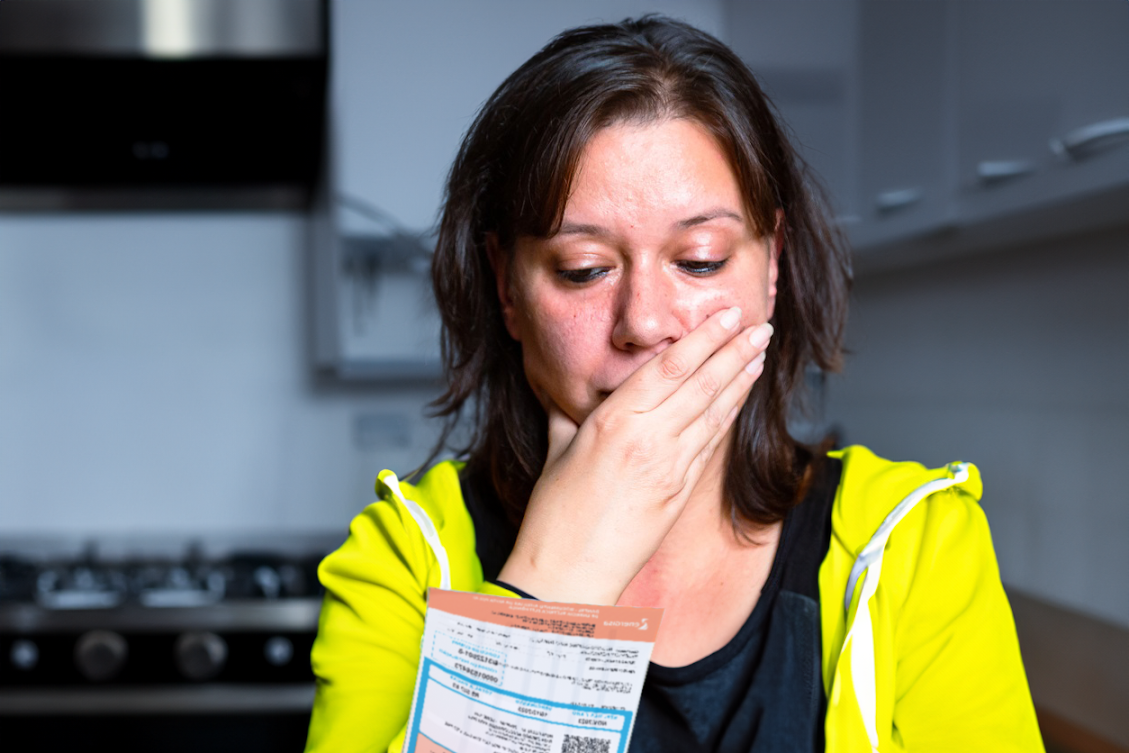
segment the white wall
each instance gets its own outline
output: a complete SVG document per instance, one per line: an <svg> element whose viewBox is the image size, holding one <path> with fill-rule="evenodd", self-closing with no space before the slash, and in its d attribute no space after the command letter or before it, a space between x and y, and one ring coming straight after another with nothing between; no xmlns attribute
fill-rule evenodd
<svg viewBox="0 0 1129 753"><path fill-rule="evenodd" d="M432 435L417 419L429 391L373 393L320 388L313 384L307 354L305 315L306 222L300 215L184 215L3 217L0 226L0 537L36 533L85 534L233 531L343 531L348 519L372 498L372 477L385 464L402 471L420 458ZM405 448L372 437L355 438L356 419L391 412L407 413L413 425Z"/></svg>
<svg viewBox="0 0 1129 753"><path fill-rule="evenodd" d="M1129 227L1122 228L863 278L856 284L849 336L852 354L844 376L831 381L829 418L842 424L848 441L866 444L883 456L940 465L959 458L979 464L986 484L983 506L991 524L1004 583L1049 600L1129 627Z"/></svg>

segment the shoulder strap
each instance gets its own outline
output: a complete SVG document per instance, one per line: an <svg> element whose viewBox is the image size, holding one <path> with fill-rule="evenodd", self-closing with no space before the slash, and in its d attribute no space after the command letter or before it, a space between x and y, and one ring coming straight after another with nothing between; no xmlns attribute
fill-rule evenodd
<svg viewBox="0 0 1129 753"><path fill-rule="evenodd" d="M785 521L777 556L786 563L781 588L807 597L818 603L822 600L819 591L819 569L827 554L831 539L833 504L842 474L842 459L824 456L813 461L813 476L803 500L789 511Z"/></svg>
<svg viewBox="0 0 1129 753"><path fill-rule="evenodd" d="M506 517L495 492L484 476L465 467L459 474L459 482L465 506L470 515L474 529L475 550L481 564L484 580L495 582L513 549L518 530Z"/></svg>

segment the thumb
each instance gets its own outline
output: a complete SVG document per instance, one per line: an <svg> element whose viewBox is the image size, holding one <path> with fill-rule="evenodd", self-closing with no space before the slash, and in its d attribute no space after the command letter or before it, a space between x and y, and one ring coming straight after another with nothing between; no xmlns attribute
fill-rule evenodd
<svg viewBox="0 0 1129 753"><path fill-rule="evenodd" d="M570 445L578 430L578 425L557 406L552 400L547 400L548 426L548 452L546 462L546 466L553 464L563 455Z"/></svg>

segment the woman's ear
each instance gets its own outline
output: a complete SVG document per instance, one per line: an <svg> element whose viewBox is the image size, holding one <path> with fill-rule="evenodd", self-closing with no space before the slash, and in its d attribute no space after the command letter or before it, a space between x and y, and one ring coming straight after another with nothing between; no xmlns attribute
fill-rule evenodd
<svg viewBox="0 0 1129 753"><path fill-rule="evenodd" d="M768 248L767 287L767 297L766 306L767 316L769 320L773 317L777 292L777 284L779 272L779 261L783 244L785 224L783 209L776 209L775 225Z"/></svg>
<svg viewBox="0 0 1129 753"><path fill-rule="evenodd" d="M520 329L511 287L511 265L510 260L500 247L496 233L486 233L486 247L487 255L495 277L496 287L505 326L511 337L516 341L521 342Z"/></svg>

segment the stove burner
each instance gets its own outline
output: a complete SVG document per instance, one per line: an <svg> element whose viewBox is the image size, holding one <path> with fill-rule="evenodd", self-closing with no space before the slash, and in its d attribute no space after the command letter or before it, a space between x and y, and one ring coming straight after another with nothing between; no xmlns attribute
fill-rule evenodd
<svg viewBox="0 0 1129 753"><path fill-rule="evenodd" d="M178 565L167 567L148 565L138 570L134 575L135 591L141 604L150 607L190 607L216 603L223 599L227 589L228 576L221 567L201 566L194 568Z"/></svg>
<svg viewBox="0 0 1129 753"><path fill-rule="evenodd" d="M98 568L83 565L74 567L64 566L49 567L40 571L36 579L35 600L42 606L49 609L91 609L115 607L123 603L127 594L127 585L125 575L114 568Z"/></svg>
<svg viewBox="0 0 1129 753"><path fill-rule="evenodd" d="M109 609L134 604L151 608L173 608L196 607L218 604L226 600L273 600L320 596L320 588L316 578L316 567L320 557L293 559L275 555L239 554L224 560L212 562L188 561L179 562L129 561L120 563L76 562L54 562L38 565L10 557L0 558L0 602L21 603L33 602L42 608L55 611Z"/></svg>

